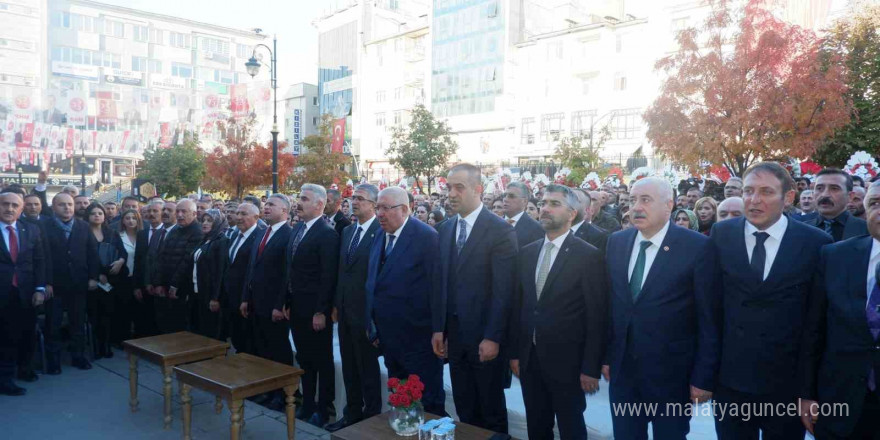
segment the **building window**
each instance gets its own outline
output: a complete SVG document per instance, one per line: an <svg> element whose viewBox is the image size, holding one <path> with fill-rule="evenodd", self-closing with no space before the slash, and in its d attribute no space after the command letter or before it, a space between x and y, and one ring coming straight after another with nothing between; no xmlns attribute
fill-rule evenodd
<svg viewBox="0 0 880 440"><path fill-rule="evenodd" d="M163 32L162 30L154 29L149 29L149 42L153 44L164 45Z"/></svg>
<svg viewBox="0 0 880 440"><path fill-rule="evenodd" d="M627 88L627 78L625 73L617 72L619 73L615 73L614 80L614 91L625 91Z"/></svg>
<svg viewBox="0 0 880 440"><path fill-rule="evenodd" d="M187 49L191 47L191 36L175 32L169 32L169 45L173 47L183 48L187 48Z"/></svg>
<svg viewBox="0 0 880 440"><path fill-rule="evenodd" d="M236 44L236 56L239 58L249 58L252 54L251 48L249 46L242 44Z"/></svg>
<svg viewBox="0 0 880 440"><path fill-rule="evenodd" d="M131 70L138 72L147 72L148 68L148 59L143 57L137 57L132 57Z"/></svg>
<svg viewBox="0 0 880 440"><path fill-rule="evenodd" d="M229 43L218 39L202 37L201 40L201 48L203 51L222 54L223 55L229 55Z"/></svg>
<svg viewBox="0 0 880 440"><path fill-rule="evenodd" d="M402 116L402 111L395 111L393 115L393 124L394 126L398 126L402 125L403 115Z"/></svg>
<svg viewBox="0 0 880 440"><path fill-rule="evenodd" d="M401 100L402 96L402 87L396 87L394 91L394 97L395 101L397 101Z"/></svg>
<svg viewBox="0 0 880 440"><path fill-rule="evenodd" d="M148 63L149 72L152 73L162 74L162 62L158 60L149 60Z"/></svg>
<svg viewBox="0 0 880 440"><path fill-rule="evenodd" d="M193 74L193 66L189 65L177 63L172 63L172 71L171 75L176 77L187 78L192 78Z"/></svg>
<svg viewBox="0 0 880 440"><path fill-rule="evenodd" d="M317 117L313 117L312 124L313 126L317 126L318 124L318 119Z"/></svg>
<svg viewBox="0 0 880 440"><path fill-rule="evenodd" d="M318 106L318 99L317 97L313 97L313 106Z"/></svg>
<svg viewBox="0 0 880 440"><path fill-rule="evenodd" d="M124 38L124 23L116 20L104 19L103 24L103 34L109 36L120 38Z"/></svg>
<svg viewBox="0 0 880 440"><path fill-rule="evenodd" d="M132 30L134 40L140 42L149 42L149 28L145 26L133 25Z"/></svg>
<svg viewBox="0 0 880 440"><path fill-rule="evenodd" d="M623 49L623 35L617 35L616 38L615 43L615 47L616 53L622 53Z"/></svg>
<svg viewBox="0 0 880 440"><path fill-rule="evenodd" d="M64 11L59 11L51 15L51 24L56 27L64 28L84 32L96 32L95 18L78 14L74 14Z"/></svg>
<svg viewBox="0 0 880 440"><path fill-rule="evenodd" d="M562 133L562 124L564 117L564 113L555 113L551 114L544 114L541 118L541 140L544 141L552 140L554 141L558 140Z"/></svg>
<svg viewBox="0 0 880 440"><path fill-rule="evenodd" d="M523 118L521 124L521 144L535 144L535 118L530 117L528 118Z"/></svg>
<svg viewBox="0 0 880 440"><path fill-rule="evenodd" d="M376 126L379 127L384 127L385 125L385 114L384 112L382 113L376 113L375 117L376 119Z"/></svg>
<svg viewBox="0 0 880 440"><path fill-rule="evenodd" d="M381 103L385 102L386 98L386 92L383 90L381 90L376 92L376 101L377 103Z"/></svg>
<svg viewBox="0 0 880 440"><path fill-rule="evenodd" d="M596 110L583 110L581 111L576 111L572 113L571 129L570 133L572 137L589 136L590 134L594 119L596 115Z"/></svg>
<svg viewBox="0 0 880 440"><path fill-rule="evenodd" d="M641 127L640 121L641 115L641 111L638 109L623 109L615 111L610 124L612 133L616 139L634 139L638 134Z"/></svg>

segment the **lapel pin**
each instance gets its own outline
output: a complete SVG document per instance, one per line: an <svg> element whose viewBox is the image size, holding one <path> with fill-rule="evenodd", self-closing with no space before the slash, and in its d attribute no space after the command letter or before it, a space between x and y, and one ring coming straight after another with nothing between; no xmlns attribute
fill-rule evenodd
<svg viewBox="0 0 880 440"><path fill-rule="evenodd" d="M669 246L664 246L663 249L665 251L669 251Z"/></svg>

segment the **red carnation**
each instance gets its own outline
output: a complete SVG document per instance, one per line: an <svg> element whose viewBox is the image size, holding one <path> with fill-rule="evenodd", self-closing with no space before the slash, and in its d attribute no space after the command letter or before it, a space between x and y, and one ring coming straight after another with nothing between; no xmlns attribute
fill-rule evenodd
<svg viewBox="0 0 880 440"><path fill-rule="evenodd" d="M400 406L407 407L412 403L412 400L409 395L403 393L400 397Z"/></svg>
<svg viewBox="0 0 880 440"><path fill-rule="evenodd" d="M417 389L418 390L415 390L411 391L411 395L413 400L418 401L422 398L422 391Z"/></svg>
<svg viewBox="0 0 880 440"><path fill-rule="evenodd" d="M407 379L407 381L420 381L420 379L418 375L414 374L410 374Z"/></svg>
<svg viewBox="0 0 880 440"><path fill-rule="evenodd" d="M387 384L390 389L396 389L400 384L400 380L397 378L393 377L389 379Z"/></svg>

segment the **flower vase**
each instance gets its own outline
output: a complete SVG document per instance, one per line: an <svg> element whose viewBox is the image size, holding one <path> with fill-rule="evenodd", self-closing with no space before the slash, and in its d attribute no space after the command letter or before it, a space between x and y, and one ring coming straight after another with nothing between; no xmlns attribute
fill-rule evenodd
<svg viewBox="0 0 880 440"><path fill-rule="evenodd" d="M420 427L424 422L424 410L421 402L416 402L407 407L393 407L390 414L389 423L392 429L397 435L407 437L417 435Z"/></svg>

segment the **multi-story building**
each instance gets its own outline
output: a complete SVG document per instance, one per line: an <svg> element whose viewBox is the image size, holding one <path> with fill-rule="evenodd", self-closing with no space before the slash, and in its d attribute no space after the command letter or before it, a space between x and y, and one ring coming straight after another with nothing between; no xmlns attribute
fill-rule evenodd
<svg viewBox="0 0 880 440"><path fill-rule="evenodd" d="M318 96L318 89L315 84L299 83L291 86L284 97L284 107L285 121L284 134L289 146L285 152L297 155L301 153L302 141L307 137L318 133L318 128L321 118Z"/></svg>
<svg viewBox="0 0 880 440"><path fill-rule="evenodd" d="M0 86L12 86L34 88L38 88L42 77L46 69L44 56L45 48L47 10L45 0L1 0L0 5Z"/></svg>

